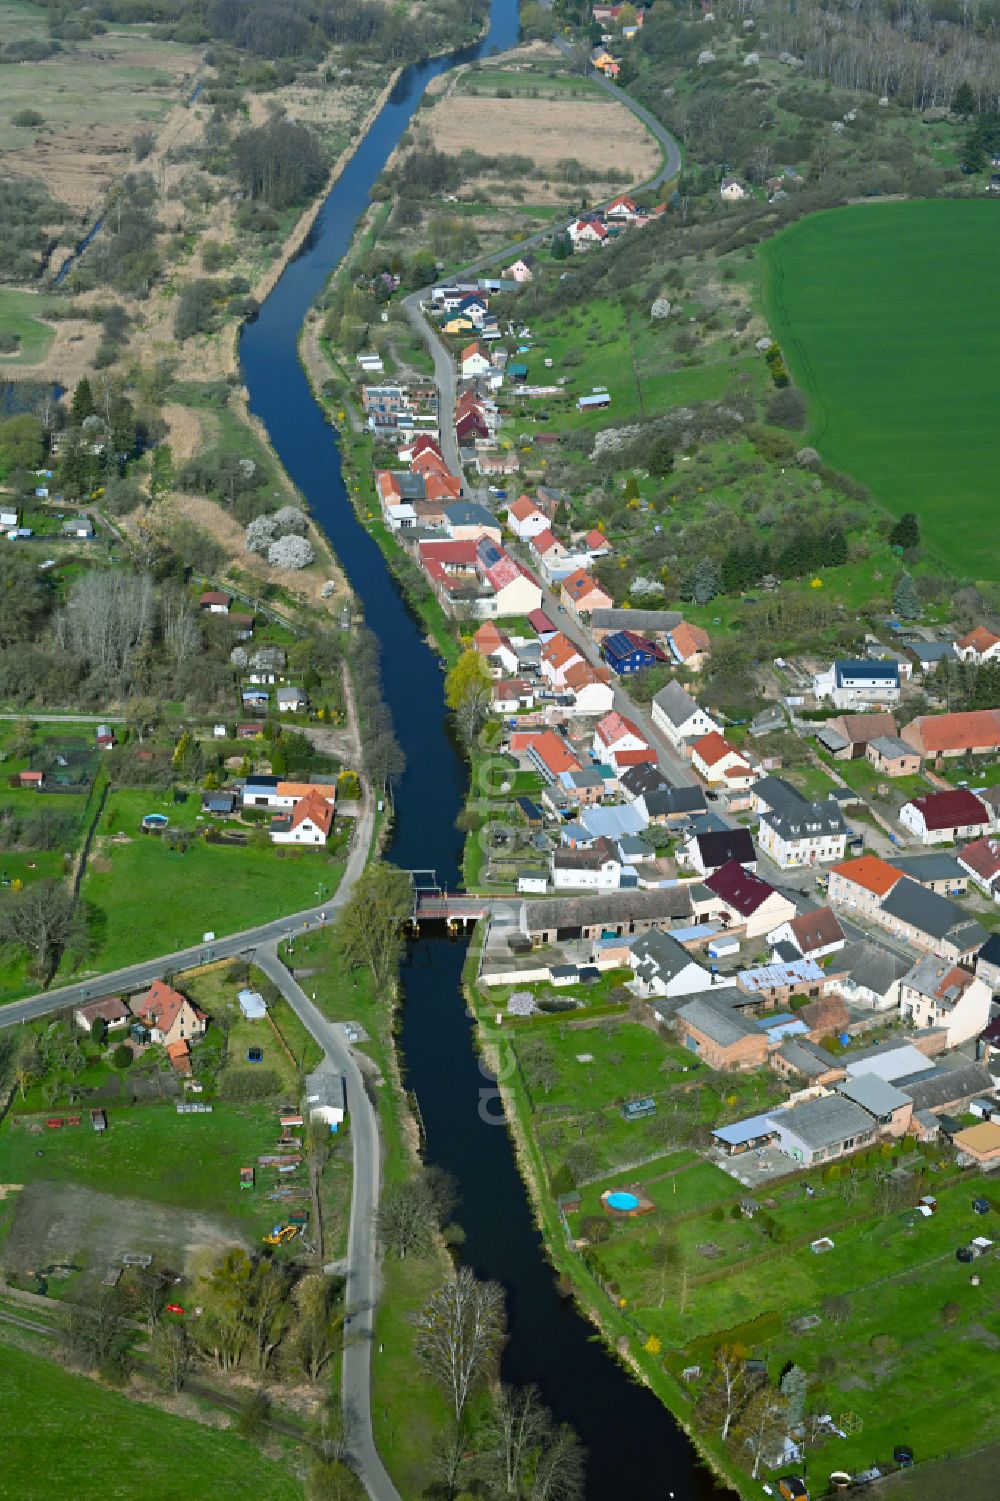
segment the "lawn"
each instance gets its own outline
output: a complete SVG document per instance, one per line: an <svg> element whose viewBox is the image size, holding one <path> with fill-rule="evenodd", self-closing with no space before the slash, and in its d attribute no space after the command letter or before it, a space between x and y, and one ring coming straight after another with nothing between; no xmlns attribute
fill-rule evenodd
<svg viewBox="0 0 1000 1501"><path fill-rule="evenodd" d="M5 1435L4 1467L14 1493L23 1501L75 1501L99 1495L103 1501L130 1501L138 1495L155 1495L159 1501L189 1501L192 1495L221 1490L229 1497L253 1500L263 1494L277 1501L298 1501L302 1486L287 1464L264 1458L258 1447L233 1434L177 1417L149 1404L138 1403L14 1346L3 1346L4 1381L0 1384L0 1423Z"/></svg>
<svg viewBox="0 0 1000 1501"><path fill-rule="evenodd" d="M85 1125L44 1133L44 1158L38 1158L39 1138L5 1122L0 1139L6 1181L25 1183L42 1179L76 1184L108 1193L256 1223L273 1216L260 1192L248 1193L240 1190L238 1167L252 1165L259 1154L273 1149L278 1133L274 1106L238 1106L215 1102L210 1114L178 1115L172 1103L108 1108L109 1129L100 1136Z"/></svg>
<svg viewBox="0 0 1000 1501"><path fill-rule="evenodd" d="M168 849L158 837L137 835L127 844L104 843L97 858L91 860L81 893L91 912L95 949L88 964L99 971L121 967L155 955L195 945L208 930L220 937L316 905L320 881L329 895L338 885L344 866L320 851L210 845L198 840L183 853ZM108 815L114 822L125 815L112 809ZM112 800L121 809L120 794Z"/></svg>
<svg viewBox="0 0 1000 1501"><path fill-rule="evenodd" d="M16 335L19 342L16 355L0 354L0 362L15 361L18 366L32 365L45 358L55 336L55 330L51 325L41 321L57 300L26 291L5 288L0 291L0 333ZM0 23L4 11L0 8Z"/></svg>
<svg viewBox="0 0 1000 1501"><path fill-rule="evenodd" d="M1000 556L982 543L993 522L993 475L1000 460L1000 440L993 414L993 393L1000 378L1000 305L994 294L998 226L992 204L982 201L922 201L853 207L810 215L762 247L767 313L793 374L810 399L810 438L830 463L869 485L876 499L893 512L917 511L927 543L959 574L980 578L1000 578Z"/></svg>

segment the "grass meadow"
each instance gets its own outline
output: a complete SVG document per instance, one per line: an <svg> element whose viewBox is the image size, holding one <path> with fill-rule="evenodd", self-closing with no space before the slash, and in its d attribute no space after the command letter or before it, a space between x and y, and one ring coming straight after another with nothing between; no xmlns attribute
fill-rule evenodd
<svg viewBox="0 0 1000 1501"><path fill-rule="evenodd" d="M1000 553L984 544L993 522L994 476L1000 452L993 400L1000 372L1000 306L993 286L1000 231L992 203L981 201L917 201L845 208L809 216L762 247L767 313L793 375L810 400L810 438L831 465L854 474L891 512L917 511L927 543L956 573L977 578L1000 578Z"/></svg>
<svg viewBox="0 0 1000 1501"><path fill-rule="evenodd" d="M129 1501L139 1495L155 1495L159 1501L180 1501L221 1488L234 1501L266 1495L274 1501L291 1501L302 1496L301 1483L286 1464L263 1456L257 1446L231 1433L193 1423L150 1404L136 1402L19 1348L5 1344L2 1353L4 1379L0 1386L0 1423L4 1432L4 1467L14 1493L26 1501L44 1496L47 1501L79 1501L82 1497L99 1495L107 1501Z"/></svg>

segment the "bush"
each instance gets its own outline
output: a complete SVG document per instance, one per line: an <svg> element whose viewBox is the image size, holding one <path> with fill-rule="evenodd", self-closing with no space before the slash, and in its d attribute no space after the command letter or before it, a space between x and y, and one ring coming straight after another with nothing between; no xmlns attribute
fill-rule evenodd
<svg viewBox="0 0 1000 1501"><path fill-rule="evenodd" d="M119 1070L124 1070L130 1067L134 1059L133 1051L126 1043L120 1043L115 1048L111 1056L112 1066Z"/></svg>
<svg viewBox="0 0 1000 1501"><path fill-rule="evenodd" d="M581 1235L594 1244L599 1244L609 1239L611 1232L610 1222L602 1216L589 1216L581 1222Z"/></svg>
<svg viewBox="0 0 1000 1501"><path fill-rule="evenodd" d="M28 108L19 111L11 116L11 124L16 127L35 128L42 126L45 122L44 117L35 110Z"/></svg>
<svg viewBox="0 0 1000 1501"><path fill-rule="evenodd" d="M315 554L312 545L306 538L290 534L280 538L269 546L267 553L268 561L272 566L297 570L305 568L313 562Z"/></svg>
<svg viewBox="0 0 1000 1501"><path fill-rule="evenodd" d="M942 1323L947 1327L952 1327L959 1321L962 1312L961 1305L954 1301L949 1301L942 1308L940 1314Z"/></svg>
<svg viewBox="0 0 1000 1501"><path fill-rule="evenodd" d="M806 426L807 407L805 399L801 392L789 385L774 394L766 404L766 417L768 422L775 426L793 430L800 430Z"/></svg>
<svg viewBox="0 0 1000 1501"><path fill-rule="evenodd" d="M718 1223L724 1222L725 1216L725 1212L722 1205L717 1205L712 1211L710 1217L713 1222Z"/></svg>
<svg viewBox="0 0 1000 1501"><path fill-rule="evenodd" d="M219 1073L217 1082L219 1099L238 1102L254 1102L266 1100L280 1094L283 1089L281 1078L274 1070L256 1068L252 1070L228 1068Z"/></svg>
<svg viewBox="0 0 1000 1501"><path fill-rule="evenodd" d="M884 1358L892 1354L898 1347L898 1340L893 1334L881 1333L873 1336L870 1341L870 1348L876 1357Z"/></svg>

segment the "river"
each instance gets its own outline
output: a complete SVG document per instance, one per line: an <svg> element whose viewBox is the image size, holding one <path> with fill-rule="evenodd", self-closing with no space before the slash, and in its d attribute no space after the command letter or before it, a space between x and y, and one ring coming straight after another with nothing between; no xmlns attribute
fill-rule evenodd
<svg viewBox="0 0 1000 1501"><path fill-rule="evenodd" d="M624 1492L634 1501L705 1501L722 1493L669 1413L613 1359L572 1304L558 1296L502 1120L479 1106L489 1082L481 1072L459 983L466 945L441 940L415 943L403 972L404 1007L401 1047L408 1082L418 1097L426 1130L427 1158L454 1173L462 1197L456 1216L466 1232L465 1257L478 1275L497 1279L506 1289L511 1338L503 1356L503 1378L516 1383L536 1382L557 1419L571 1423L588 1449L587 1498L596 1501ZM460 62L514 45L518 33L517 0L494 0L488 33L478 46L407 69L324 204L300 256L291 263L241 339L241 358L251 409L264 423L283 464L332 542L381 646L385 693L408 764L396 796L394 828L386 857L405 868L431 868L452 888L459 879L462 838L454 824L464 800L468 772L449 733L439 663L389 573L379 549L355 517L342 480L336 436L314 399L297 357L296 339L304 318L348 247L371 188L433 77Z"/></svg>

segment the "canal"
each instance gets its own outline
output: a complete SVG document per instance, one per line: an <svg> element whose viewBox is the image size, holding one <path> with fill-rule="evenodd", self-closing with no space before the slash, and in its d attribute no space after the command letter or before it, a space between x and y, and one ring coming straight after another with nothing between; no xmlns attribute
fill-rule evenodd
<svg viewBox="0 0 1000 1501"><path fill-rule="evenodd" d="M660 1403L617 1364L570 1302L559 1297L488 1079L481 1071L459 984L466 946L441 940L416 942L402 974L405 1000L401 1046L408 1083L417 1093L426 1130L427 1157L456 1176L462 1201L455 1215L467 1234L463 1255L478 1275L498 1280L506 1290L511 1337L503 1358L503 1379L516 1383L536 1382L557 1419L571 1423L588 1450L587 1497L595 1501L625 1493L632 1501L703 1500L723 1494L698 1462L693 1446ZM468 772L449 733L438 660L400 594L375 543L354 516L341 474L336 436L317 405L296 354L297 335L306 315L348 247L356 224L369 202L369 191L416 109L428 81L459 62L516 44L518 0L494 0L488 35L475 47L407 69L325 202L300 256L290 265L241 338L241 359L252 411L261 418L286 469L329 536L381 644L384 690L408 765L397 791L394 828L387 858L405 868L432 868L452 887L459 878L462 838L454 824L464 800Z"/></svg>

